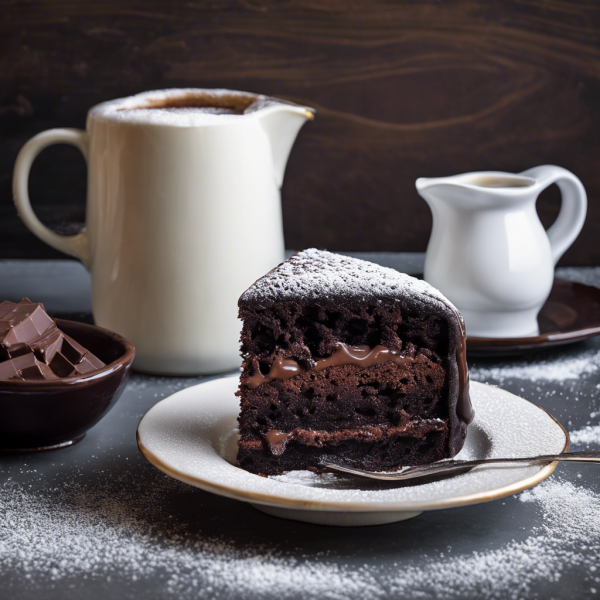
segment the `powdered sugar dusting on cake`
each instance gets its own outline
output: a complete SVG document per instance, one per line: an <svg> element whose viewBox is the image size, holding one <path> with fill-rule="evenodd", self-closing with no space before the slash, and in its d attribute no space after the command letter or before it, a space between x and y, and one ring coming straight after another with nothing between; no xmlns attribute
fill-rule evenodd
<svg viewBox="0 0 600 600"><path fill-rule="evenodd" d="M325 298L347 298L362 302L371 302L383 299L392 300L401 300L410 296L412 300L427 304L442 305L457 310L439 291L427 283L395 270L366 261L313 248L309 248L294 255L252 285L240 298L241 302L258 302L262 305L267 305L284 300L317 300Z"/></svg>

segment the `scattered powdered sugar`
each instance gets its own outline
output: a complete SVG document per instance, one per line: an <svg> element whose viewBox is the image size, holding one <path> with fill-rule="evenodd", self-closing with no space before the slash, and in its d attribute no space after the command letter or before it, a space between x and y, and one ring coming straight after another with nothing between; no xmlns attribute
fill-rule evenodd
<svg viewBox="0 0 600 600"><path fill-rule="evenodd" d="M535 584L542 582L557 582L566 569L578 567L589 569L590 593L594 594L600 579L595 573L600 551L600 497L592 492L565 482L548 481L533 489L522 493L519 497L522 502L536 504L541 510L541 522L533 526L528 537L522 541L513 541L498 549L453 557L424 567L418 566L402 570L390 585L391 591L399 596L413 590L415 580L421 578L430 592L419 597L443 598L459 594L463 598L507 598L516 599L539 596L533 592Z"/></svg>
<svg viewBox="0 0 600 600"><path fill-rule="evenodd" d="M593 424L588 421L588 424L578 430L570 432L569 435L571 443L571 448L574 449L578 446L586 447L587 446L594 446L593 450L597 450L600 446L600 424ZM589 415L592 420L600 417L600 412L593 411Z"/></svg>
<svg viewBox="0 0 600 600"><path fill-rule="evenodd" d="M131 472L122 475L123 486L99 482L87 488L76 481L64 482L40 494L33 494L24 487L9 483L0 488L0 563L18 579L28 581L31 588L48 587L49 582L77 578L123 578L131 585L140 579L157 578L161 597L188 598L229 598L234 592L241 597L297 598L307 590L314 597L335 600L353 597L377 598L398 597L443 598L458 595L463 598L509 598L536 597L535 586L558 580L568 569L585 569L583 577L592 595L600 582L600 571L595 571L600 553L600 496L570 483L552 480L520 495L520 500L538 507L538 519L524 540L509 542L502 547L485 552L425 555L401 564L388 564L384 569L367 562L359 567L318 555L308 555L300 559L288 556L267 543L240 548L232 540L188 533L182 524L171 524L168 516L160 513L161 504L171 494L184 493L187 487L161 475L150 488L139 487L142 482Z"/></svg>
<svg viewBox="0 0 600 600"><path fill-rule="evenodd" d="M555 274L557 278L565 279L569 281L577 282L586 285L597 287L600 281L600 267L561 267L556 270Z"/></svg>
<svg viewBox="0 0 600 600"><path fill-rule="evenodd" d="M570 434L571 445L591 445L600 446L600 425L589 425L579 430L571 433Z"/></svg>
<svg viewBox="0 0 600 600"><path fill-rule="evenodd" d="M544 380L553 381L562 381L576 379L585 375L596 373L600 367L600 350L595 349L571 355L562 355L552 358L542 359L538 357L529 358L509 363L488 365L480 363L469 367L469 371L471 378L478 381L486 381L490 379L501 383L512 379L527 380L535 382Z"/></svg>
<svg viewBox="0 0 600 600"><path fill-rule="evenodd" d="M122 477L124 484L115 490L114 481L87 488L71 481L37 495L15 485L7 484L0 488L0 564L17 578L28 580L33 589L42 574L44 587L51 581L69 578L125 578L130 582L151 577L158 577L165 595L178 598L229 598L235 591L242 597L265 597L274 593L282 598L292 590L303 590L307 580L323 598L336 600L345 598L348 590L378 597L378 584L366 569L346 570L335 564L305 563L289 557L285 558L269 547L258 545L239 550L233 542L213 536L199 537L187 534L184 527L168 523L168 515L160 515L160 505L167 495L183 491L187 487L166 478L151 489L136 489L135 475L130 473Z"/></svg>
<svg viewBox="0 0 600 600"><path fill-rule="evenodd" d="M324 298L350 298L364 302L376 300L383 298L390 299L406 298L410 296L413 301L426 305L436 304L457 310L443 294L426 282L389 268L366 261L313 248L295 254L252 285L241 297L240 301L255 301L264 306L283 300L301 299L316 300Z"/></svg>
<svg viewBox="0 0 600 600"><path fill-rule="evenodd" d="M329 485L336 486L338 482L338 479L334 473L328 473L318 474L314 472L306 470L292 470L279 475L271 475L269 478L279 482L297 485L312 486L318 486L325 487Z"/></svg>

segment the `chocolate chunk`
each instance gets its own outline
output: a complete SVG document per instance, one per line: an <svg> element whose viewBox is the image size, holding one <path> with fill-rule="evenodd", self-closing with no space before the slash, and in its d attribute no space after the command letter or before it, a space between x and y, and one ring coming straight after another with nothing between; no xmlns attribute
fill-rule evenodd
<svg viewBox="0 0 600 600"><path fill-rule="evenodd" d="M38 359L46 364L50 364L52 361L56 353L60 351L63 344L64 334L56 328L51 328L41 337L39 339L29 343L28 346L34 353Z"/></svg>
<svg viewBox="0 0 600 600"><path fill-rule="evenodd" d="M65 378L70 376L73 374L74 368L73 364L66 359L62 354L56 353L53 358L49 365L51 369L58 377Z"/></svg>
<svg viewBox="0 0 600 600"><path fill-rule="evenodd" d="M62 334L62 347L60 351L56 352L49 366L55 374L63 378L86 374L101 368L106 365L94 355L82 347L66 334Z"/></svg>
<svg viewBox="0 0 600 600"><path fill-rule="evenodd" d="M59 331L60 335L59 342L53 347L54 351L49 366L55 374L62 378L82 375L99 369L105 366L104 363L69 336Z"/></svg>
<svg viewBox="0 0 600 600"><path fill-rule="evenodd" d="M5 350L16 344L23 343L28 343L37 339L51 327L56 327L55 323L45 311L42 304L38 303L33 303L29 300L25 298L18 303L7 301L0 303L0 344Z"/></svg>
<svg viewBox="0 0 600 600"><path fill-rule="evenodd" d="M32 352L0 363L0 380L12 380L16 379L25 380L52 380L60 378L53 373L49 366L38 360Z"/></svg>
<svg viewBox="0 0 600 600"><path fill-rule="evenodd" d="M0 303L0 380L18 379L23 380L50 380L87 374L106 366L103 362L73 339L58 329L54 320L46 314L42 304L23 299L18 303L7 301Z"/></svg>
<svg viewBox="0 0 600 600"><path fill-rule="evenodd" d="M81 375L89 373L97 370L102 367L97 366L98 359L92 354L88 353L81 360L78 364L74 366L74 370L72 375Z"/></svg>
<svg viewBox="0 0 600 600"><path fill-rule="evenodd" d="M95 356L95 355L88 351L85 356L79 364L80 365L84 362L89 365L95 369L99 369L107 365ZM86 368L88 367L83 367Z"/></svg>
<svg viewBox="0 0 600 600"><path fill-rule="evenodd" d="M5 356L5 358L15 358L31 352L31 350L27 344L23 343L19 343L13 345L8 348L3 348L0 345L0 356ZM2 354L3 351L6 354Z"/></svg>
<svg viewBox="0 0 600 600"><path fill-rule="evenodd" d="M23 379L20 375L18 370L14 364L14 359L11 359L0 363L0 380L8 380Z"/></svg>
<svg viewBox="0 0 600 600"><path fill-rule="evenodd" d="M64 338L61 351L63 355L71 364L76 365L80 362L87 353L86 349L81 346L74 340L68 336L64 335Z"/></svg>

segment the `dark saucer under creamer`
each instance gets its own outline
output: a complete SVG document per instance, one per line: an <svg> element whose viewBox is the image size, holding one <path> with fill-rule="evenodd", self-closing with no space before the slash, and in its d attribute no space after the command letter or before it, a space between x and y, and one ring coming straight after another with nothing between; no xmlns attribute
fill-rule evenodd
<svg viewBox="0 0 600 600"><path fill-rule="evenodd" d="M25 380L17 379L0 381L0 451L34 451L54 449L71 445L81 440L87 431L101 419L114 405L125 388L135 353L135 349L129 341L115 333L99 327L67 320L57 319L58 328L105 363L104 367L84 374L49 380Z"/></svg>
<svg viewBox="0 0 600 600"><path fill-rule="evenodd" d="M467 349L470 356L512 356L540 350L549 347L569 344L600 335L600 288L582 284L577 282L555 279L550 295L538 315L539 335L516 338L487 338L471 336L467 338Z"/></svg>

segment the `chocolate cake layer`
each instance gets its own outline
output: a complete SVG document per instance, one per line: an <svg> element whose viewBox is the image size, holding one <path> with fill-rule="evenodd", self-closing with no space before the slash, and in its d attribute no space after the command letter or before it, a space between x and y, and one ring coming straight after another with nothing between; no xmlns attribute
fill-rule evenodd
<svg viewBox="0 0 600 600"><path fill-rule="evenodd" d="M331 367L319 373L307 372L286 381L275 381L262 385L255 389L241 388L242 409L240 417L241 440L261 439L266 431L275 429L285 431L301 426L307 429L323 429L332 431L369 425L376 426L386 423L394 426L411 418L447 418L447 408L443 402L446 376L444 368L420 354L413 363L400 367L393 363L381 364L367 369L354 365Z"/></svg>
<svg viewBox="0 0 600 600"><path fill-rule="evenodd" d="M344 465L374 471L394 470L400 465L411 465L428 464L437 460L444 450L444 441L448 437L443 435L446 425L438 422L423 422L420 427L414 427L404 431L381 428L374 433L368 428L353 430L345 430L337 434L301 430L293 432L281 453L277 447L258 441L241 441L239 445L238 460L239 466L249 471L266 475L274 475L300 468L317 468L325 462Z"/></svg>
<svg viewBox="0 0 600 600"><path fill-rule="evenodd" d="M314 461L325 452L367 468L394 468L410 464L420 464L455 455L461 449L472 414L468 393L464 328L456 309L432 287L400 273L361 261L310 249L296 255L256 282L240 299L240 315L244 323L241 339L244 360L239 395L241 400L239 465L261 474L316 465ZM275 454L269 441L273 436L287 439L284 452ZM310 445L311 432L325 440L321 446ZM358 432L373 431L381 433L368 441ZM339 432L355 431L355 438L339 439ZM410 425L412 433L401 432ZM361 451L365 462L359 463Z"/></svg>

